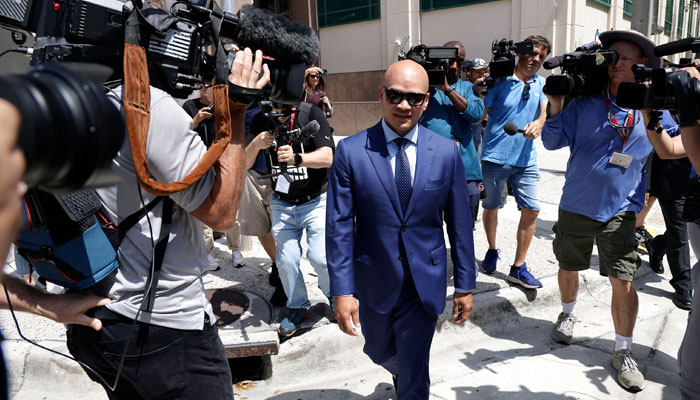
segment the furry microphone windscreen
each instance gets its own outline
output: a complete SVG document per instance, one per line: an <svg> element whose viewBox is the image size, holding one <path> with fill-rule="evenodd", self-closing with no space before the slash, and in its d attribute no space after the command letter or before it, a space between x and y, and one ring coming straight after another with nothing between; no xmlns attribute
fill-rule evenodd
<svg viewBox="0 0 700 400"><path fill-rule="evenodd" d="M314 31L310 27L291 21L284 17L273 13L267 10L255 7L251 5L246 5L240 8L240 17L236 40L239 48L248 47L253 50L260 49L264 54L284 63L303 63L311 66L316 60L319 50L319 40Z"/></svg>

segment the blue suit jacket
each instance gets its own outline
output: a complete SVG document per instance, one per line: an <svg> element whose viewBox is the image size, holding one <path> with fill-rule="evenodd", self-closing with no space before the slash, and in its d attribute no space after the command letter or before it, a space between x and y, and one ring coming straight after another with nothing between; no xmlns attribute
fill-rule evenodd
<svg viewBox="0 0 700 400"><path fill-rule="evenodd" d="M427 311L436 316L441 314L445 308L446 288L446 250L443 231L443 216L447 225L454 271L455 287L469 290L475 287L476 268L473 245L472 226L464 168L454 142L419 126L414 184L406 215L402 214L381 122L367 130L354 135L339 142L330 172L327 197L326 252L333 296L353 294L365 305L380 313L388 313L399 299L404 274L399 252L399 242L403 241L409 267L419 296Z"/></svg>

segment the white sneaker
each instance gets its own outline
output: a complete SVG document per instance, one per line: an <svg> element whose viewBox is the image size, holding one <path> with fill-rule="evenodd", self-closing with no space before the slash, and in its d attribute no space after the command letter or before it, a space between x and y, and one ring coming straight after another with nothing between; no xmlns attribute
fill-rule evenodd
<svg viewBox="0 0 700 400"><path fill-rule="evenodd" d="M243 257L240 251L236 250L232 252L233 264L234 268L240 268L246 265Z"/></svg>
<svg viewBox="0 0 700 400"><path fill-rule="evenodd" d="M214 255L208 254L208 258L209 266L211 269L215 269L219 267L219 265L218 263L213 256Z"/></svg>

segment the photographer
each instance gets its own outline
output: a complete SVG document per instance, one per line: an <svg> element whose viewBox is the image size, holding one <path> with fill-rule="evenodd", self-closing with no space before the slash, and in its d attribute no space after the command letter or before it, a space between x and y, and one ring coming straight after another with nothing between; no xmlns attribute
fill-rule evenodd
<svg viewBox="0 0 700 400"><path fill-rule="evenodd" d="M462 44L456 41L452 41L442 45L446 47L458 47L457 58L450 63L445 73L445 81L443 85L429 89L430 96L428 105L420 120L422 125L444 137L454 140L460 144L459 151L465 169L469 192L469 202L474 228L478 212L480 191L483 187L481 171L475 145L471 133L471 123L479 121L484 109L483 100L474 94L472 83L459 78L465 58L465 50Z"/></svg>
<svg viewBox="0 0 700 400"><path fill-rule="evenodd" d="M114 382L121 356L125 350L126 356L117 388L112 392L106 388L109 397L115 399L150 398L233 398L231 376L223 346L217 332L213 311L205 295L202 277L209 269L198 221L224 232L233 227L244 180L244 151L243 124L246 105L230 102L233 127L231 141L212 169L190 187L169 197L175 202L170 230L151 312L141 311L144 289L151 265L153 242L159 237L162 225L162 203L151 210L125 236L119 248L120 268L94 286L94 293L113 299L109 305L95 309L90 314L103 322L100 332L78 325L68 325L68 348L77 359L88 365L109 382ZM180 181L199 161L207 148L193 130L192 120L177 104L172 97L159 89L151 88L149 143L156 144L147 147L148 170L161 182ZM113 170L123 178L117 186L97 190L111 219L117 222L154 200L154 195L143 192L136 182L131 152L126 140L122 149L113 160ZM269 82L269 68L262 64L262 53L258 50L255 55L247 49L237 52L228 79L232 84L249 88L262 88ZM120 104L121 87L110 95L115 104ZM91 372L87 373L94 381L99 379ZM259 80L259 71L265 71ZM138 322L132 321L138 313Z"/></svg>
<svg viewBox="0 0 700 400"><path fill-rule="evenodd" d="M481 58L474 58L470 63L469 67L466 71L468 81L472 83L474 94L478 96L483 100L488 92L487 79L490 75L489 74L488 66L485 60ZM480 157L481 151L481 146L484 128L487 120L487 115L482 115L482 118L478 121L471 124L472 137L476 148L477 153Z"/></svg>
<svg viewBox="0 0 700 400"><path fill-rule="evenodd" d="M489 274L496 270L499 254L496 244L496 236L498 220L498 209L502 202L502 188L508 180L512 185L516 202L521 214L516 237L517 243L516 254L507 279L511 282L530 289L540 288L543 284L530 273L526 263L526 255L533 237L540 207L538 200L538 183L540 178L535 147L533 141L539 137L545 117L546 99L542 91L545 81L537 72L551 50L551 45L546 38L538 35L526 37L525 41L533 42L533 52L520 55L513 75L506 78L497 79L493 88L489 90L484 101L486 107L484 113L489 117L485 130L481 157L486 197L483 202L483 221L489 247L482 264L483 271ZM510 122L516 124L525 133L511 136L504 131L504 126Z"/></svg>
<svg viewBox="0 0 700 400"><path fill-rule="evenodd" d="M302 234L306 231L308 248L307 257L318 278L318 285L333 307L330 291L325 249L325 216L328 170L332 163L335 146L329 124L320 108L308 103L301 103L296 112L277 117L282 124L290 129L302 128L310 122L316 121L321 127L312 137L291 145L278 142L276 150L268 152L273 174L286 171L292 182L288 182L286 175L277 175L272 182L274 192L270 199L270 213L273 237L277 246L276 264L287 298L288 314L279 325L279 334L283 337L291 337L297 330L302 321L306 317L310 304L303 276L300 267ZM260 112L253 121L251 128L253 134L271 130L273 124Z"/></svg>
<svg viewBox="0 0 700 400"><path fill-rule="evenodd" d="M652 149L647 137L644 121L639 111L619 107L615 102L620 84L624 82L635 82L632 66L639 63L658 68L659 59L654 56L654 43L639 33L632 31L607 31L599 35L603 47L617 52L619 58L616 64L607 67L608 83L604 91L586 98L575 98L562 111L564 96L550 96L548 115L542 134L543 145L550 151L568 146L571 154L567 165L565 185L560 203L559 218L553 229L555 234L553 246L559 265L558 279L563 311L558 316L552 335L557 342L568 343L572 340L576 316L574 311L578 290L578 271L589 268L594 239L600 254L600 274L608 277L612 287L611 309L616 336L612 364L618 373L618 383L629 391L641 391L645 385L644 378L632 356L631 349L639 302L632 278L642 261L636 251L635 226L635 214L641 210L644 203L645 185L643 166ZM667 111L663 116L663 126L674 126Z"/></svg>

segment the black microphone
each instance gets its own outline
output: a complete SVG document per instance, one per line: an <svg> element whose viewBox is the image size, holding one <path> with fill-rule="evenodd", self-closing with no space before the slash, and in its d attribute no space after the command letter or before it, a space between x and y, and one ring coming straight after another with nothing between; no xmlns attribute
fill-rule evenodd
<svg viewBox="0 0 700 400"><path fill-rule="evenodd" d="M300 138L306 139L310 138L320 130L320 125L318 121L314 120L308 122L301 130L299 134Z"/></svg>
<svg viewBox="0 0 700 400"><path fill-rule="evenodd" d="M543 67L548 70L550 70L560 66L562 64L564 57L562 56L556 56L547 60L543 63Z"/></svg>
<svg viewBox="0 0 700 400"><path fill-rule="evenodd" d="M594 41L584 44L580 46L575 50L580 51L585 51L592 50L597 48L601 45L599 41L595 40Z"/></svg>
<svg viewBox="0 0 700 400"><path fill-rule="evenodd" d="M255 7L251 5L243 5L237 14L225 13L221 28L221 36L232 38L241 50L246 46L253 50L260 49L264 55L272 57L280 62L292 64L302 62L310 66L316 61L319 50L319 40L312 28L287 19L266 9Z"/></svg>
<svg viewBox="0 0 700 400"><path fill-rule="evenodd" d="M695 47L700 46L700 38L694 38L693 37L689 38L683 39L655 47L654 54L658 57L675 54L686 51L691 50L695 51Z"/></svg>
<svg viewBox="0 0 700 400"><path fill-rule="evenodd" d="M509 136L513 136L517 133L525 133L524 129L519 129L515 123L513 122L509 122L504 125L504 130Z"/></svg>

